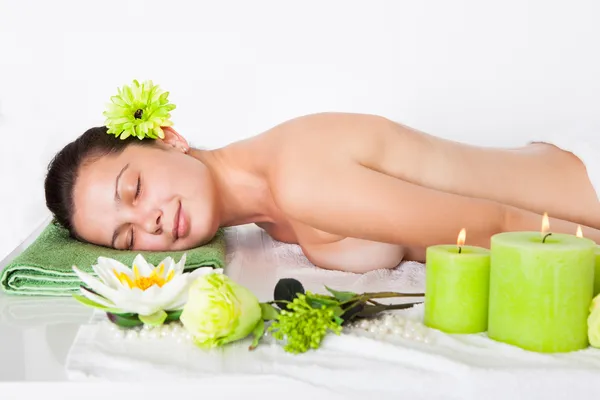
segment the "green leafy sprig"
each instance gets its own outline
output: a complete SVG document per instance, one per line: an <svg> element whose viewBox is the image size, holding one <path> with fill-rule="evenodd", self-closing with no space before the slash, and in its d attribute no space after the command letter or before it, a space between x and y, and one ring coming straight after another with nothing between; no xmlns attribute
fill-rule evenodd
<svg viewBox="0 0 600 400"><path fill-rule="evenodd" d="M263 320L272 322L267 329L275 339L285 342L284 350L294 354L303 353L311 349L316 349L320 347L322 341L328 333L340 334L344 324L354 320L371 317L385 311L410 308L422 302L414 302L402 304L382 304L374 299L405 297L423 297L424 293L407 293L383 292L358 294L346 291L337 291L326 287L330 295L317 294L305 291L301 283L294 279L287 278L279 281L275 288L274 295L274 301L261 304ZM255 333L255 340L249 349L254 349L258 344L264 333L264 328Z"/></svg>

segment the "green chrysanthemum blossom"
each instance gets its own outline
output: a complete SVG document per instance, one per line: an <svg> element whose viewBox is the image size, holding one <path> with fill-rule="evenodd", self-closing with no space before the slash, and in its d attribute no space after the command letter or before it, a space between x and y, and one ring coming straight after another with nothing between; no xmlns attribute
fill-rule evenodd
<svg viewBox="0 0 600 400"><path fill-rule="evenodd" d="M306 296L302 294L295 298L292 303L286 305L289 310L282 310L279 315L276 321L273 322L269 328L272 333L274 338L287 341L284 347L285 351L296 354L303 353L311 349L317 349L320 345L323 339L329 331L339 335L342 329L340 323L336 321L334 307L321 306L321 308L313 308L307 302Z"/></svg>
<svg viewBox="0 0 600 400"><path fill-rule="evenodd" d="M122 139L132 136L142 139L147 138L164 138L162 127L173 125L170 112L177 107L168 101L169 92L164 92L150 81L146 81L141 84L135 79L130 87L126 85L118 89L118 94L111 97L111 103L103 114L106 118L105 124L109 134L113 134Z"/></svg>

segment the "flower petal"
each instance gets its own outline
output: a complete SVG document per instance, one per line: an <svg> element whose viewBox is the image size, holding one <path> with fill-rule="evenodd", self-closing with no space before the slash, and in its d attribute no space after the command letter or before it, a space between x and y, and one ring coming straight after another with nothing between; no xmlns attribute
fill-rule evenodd
<svg viewBox="0 0 600 400"><path fill-rule="evenodd" d="M117 305L119 296L118 291L107 286L97 279L88 274L84 272L79 270L76 266L72 266L73 270L77 274L81 281L91 288L93 290L102 296L112 301Z"/></svg>
<svg viewBox="0 0 600 400"><path fill-rule="evenodd" d="M150 275L152 272L153 267L149 264L141 254L138 254L135 258L133 262L132 269L134 265L136 267L137 267L141 275L146 277Z"/></svg>
<svg viewBox="0 0 600 400"><path fill-rule="evenodd" d="M202 268L198 268L191 272L186 274L188 280L192 281L196 279L201 276L212 274L219 274L223 272L219 269L215 269L211 267L200 267Z"/></svg>
<svg viewBox="0 0 600 400"><path fill-rule="evenodd" d="M187 253L184 253L180 259L179 262L176 263L178 269L182 271L185 269L185 266L187 258Z"/></svg>
<svg viewBox="0 0 600 400"><path fill-rule="evenodd" d="M104 284L113 289L117 289L123 286L123 285L120 281L115 275L112 269L106 264L98 264L92 266L92 268L96 274L102 280Z"/></svg>
<svg viewBox="0 0 600 400"><path fill-rule="evenodd" d="M108 269L112 269L116 270L120 272L130 273L131 269L122 263L114 259L106 257L98 257L98 261L97 264L104 266Z"/></svg>
<svg viewBox="0 0 600 400"><path fill-rule="evenodd" d="M182 293L187 293L190 283L185 276L179 275L172 280L161 288L161 292L156 300L164 307L168 306L180 297Z"/></svg>
<svg viewBox="0 0 600 400"><path fill-rule="evenodd" d="M110 300L96 294L82 287L80 289L80 294L92 301L101 305L111 308L115 308L115 304L111 301Z"/></svg>

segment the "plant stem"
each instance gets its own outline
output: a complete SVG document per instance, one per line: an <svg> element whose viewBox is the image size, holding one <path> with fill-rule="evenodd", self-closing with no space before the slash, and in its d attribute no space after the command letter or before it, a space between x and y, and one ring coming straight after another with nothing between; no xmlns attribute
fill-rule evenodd
<svg viewBox="0 0 600 400"><path fill-rule="evenodd" d="M382 298L403 297L422 297L426 294L422 293L407 293L385 292L377 292L375 293L363 293L360 297L365 297L369 299L376 298Z"/></svg>
<svg viewBox="0 0 600 400"><path fill-rule="evenodd" d="M357 314L362 317L366 317L374 315L379 313L383 311L396 310L410 308L417 304L421 304L423 302L413 302L415 303L398 304L392 305L388 305L374 306L363 311Z"/></svg>

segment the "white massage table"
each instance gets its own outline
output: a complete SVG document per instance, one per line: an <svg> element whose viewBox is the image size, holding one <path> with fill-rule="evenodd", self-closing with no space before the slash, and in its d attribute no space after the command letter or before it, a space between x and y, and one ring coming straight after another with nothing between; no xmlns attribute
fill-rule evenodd
<svg viewBox="0 0 600 400"><path fill-rule="evenodd" d="M433 342L425 343L399 337L376 337L363 331L349 330L339 337L330 335L319 350L296 356L285 353L279 345L268 341L253 352L247 352L247 341L231 345L224 351L206 353L187 343L177 343L166 338L151 341L115 339L102 314L93 312L67 299L19 299L0 295L2 309L0 330L15 329L27 343L19 362L25 363L27 379L32 372L42 379L120 383L131 381L147 384L175 380L182 388L191 385L224 397L233 390L246 394L291 393L320 398L356 398L361 397L427 399L487 399L524 398L564 399L591 398L600 394L600 350L590 349L575 353L555 355L534 354L489 340L485 335L454 336L431 330ZM317 269L303 257L298 247L277 242L253 225L227 230L228 249L226 274L249 288L263 301L272 299L272 291L279 278L293 277L301 281L307 290L323 292L323 285L356 292L385 290L419 292L424 290L424 265L417 263L403 263L397 269L376 271L362 275ZM418 323L421 319L422 307L397 312ZM38 354L30 355L30 348L37 349ZM9 368L2 364L0 371Z"/></svg>

